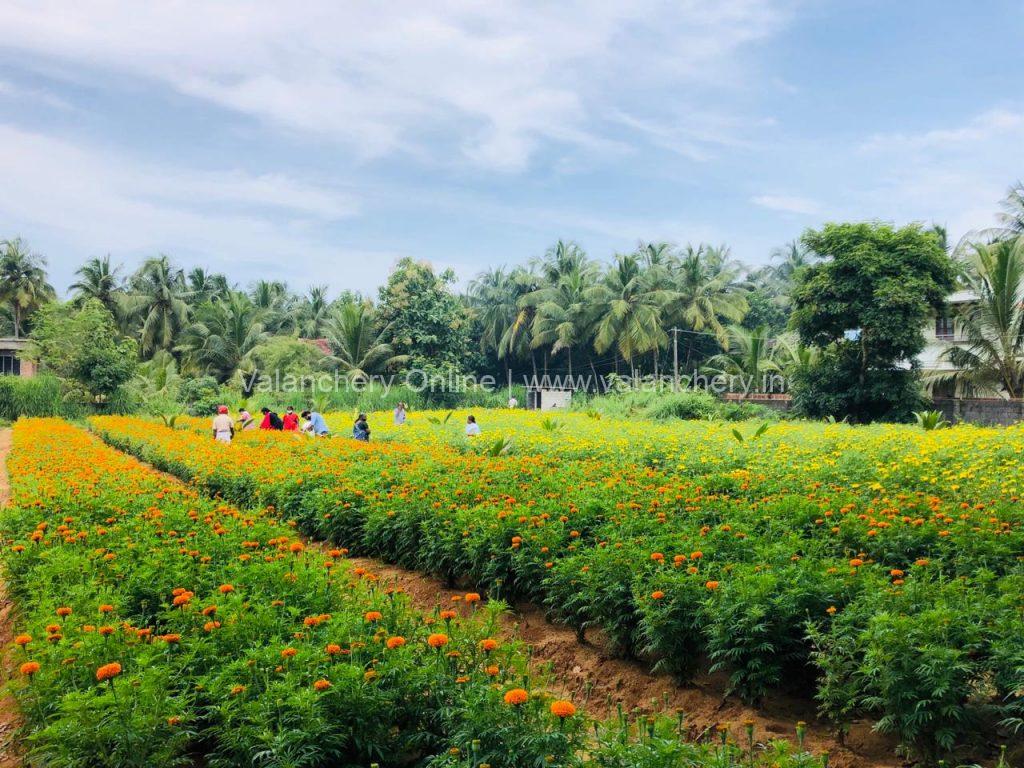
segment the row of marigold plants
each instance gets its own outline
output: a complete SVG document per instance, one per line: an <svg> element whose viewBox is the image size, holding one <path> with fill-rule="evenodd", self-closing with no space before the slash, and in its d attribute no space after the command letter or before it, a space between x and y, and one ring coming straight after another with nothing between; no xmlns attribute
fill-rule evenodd
<svg viewBox="0 0 1024 768"><path fill-rule="evenodd" d="M823 761L784 743L757 744L741 724L712 742L696 743L680 738L686 727L676 716L593 724L571 701L550 696L528 668L522 647L497 635L500 602L482 603L476 593L427 614L412 609L405 596L381 585L372 573L346 565L343 551L308 544L272 512L239 508L207 497L105 445L87 432L57 420L19 420L8 466L13 482L13 504L0 513L4 568L18 626L6 659L24 720L23 733L27 763L50 766L173 766L195 764L252 766L581 766L594 767L736 764L740 760L789 766L819 766Z"/></svg>
<svg viewBox="0 0 1024 768"><path fill-rule="evenodd" d="M727 670L733 692L753 702L782 687L815 691L822 710L843 733L855 719L872 718L880 730L897 735L903 750L932 761L954 750L984 756L996 740L1012 740L1019 731L1024 651L1022 543L1019 500L1007 494L973 501L982 490L959 488L960 503L897 486L880 493L859 482L826 484L804 476L785 487L767 471L760 477L744 471L695 477L597 460L567 461L552 455L490 457L395 444L367 445L344 440L306 440L277 435L250 435L226 448L187 430L168 431L143 420L110 418L93 424L109 441L238 504L270 508L296 522L307 534L458 582L462 580L510 600L527 599L547 606L552 616L584 632L599 627L618 653L643 658L683 680L709 668ZM846 464L868 464L868 456Z"/></svg>

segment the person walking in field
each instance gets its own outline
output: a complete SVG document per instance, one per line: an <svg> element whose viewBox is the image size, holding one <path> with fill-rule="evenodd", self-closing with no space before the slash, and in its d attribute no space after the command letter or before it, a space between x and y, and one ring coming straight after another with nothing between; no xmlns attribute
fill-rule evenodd
<svg viewBox="0 0 1024 768"><path fill-rule="evenodd" d="M283 430L283 423L279 415L265 406L260 410L263 415L263 419L260 425L260 430Z"/></svg>
<svg viewBox="0 0 1024 768"><path fill-rule="evenodd" d="M254 419L247 409L244 408L240 410L237 422L239 424L242 431L255 429L257 425Z"/></svg>
<svg viewBox="0 0 1024 768"><path fill-rule="evenodd" d="M396 406L393 413L394 419L394 425L399 426L404 425L406 421L406 406L404 402L399 402Z"/></svg>
<svg viewBox="0 0 1024 768"><path fill-rule="evenodd" d="M469 415L467 418L467 422L465 430L466 437L473 437L481 434L481 429L476 420L474 415Z"/></svg>
<svg viewBox="0 0 1024 768"><path fill-rule="evenodd" d="M355 422L353 428L353 435L354 439L368 442L370 439L370 433L371 431L368 425L367 418L364 413L360 413Z"/></svg>
<svg viewBox="0 0 1024 768"><path fill-rule="evenodd" d="M302 412L302 418L306 420L306 424L303 426L303 430L312 436L317 437L328 437L330 434L329 429L322 415L316 411L306 410Z"/></svg>
<svg viewBox="0 0 1024 768"><path fill-rule="evenodd" d="M299 415L294 410L293 406L288 406L285 414L283 418L283 430L295 432L299 430Z"/></svg>
<svg viewBox="0 0 1024 768"><path fill-rule="evenodd" d="M213 437L217 441L230 444L234 434L234 426L230 416L228 414L228 407L221 404L218 408L218 413L214 418L212 424Z"/></svg>

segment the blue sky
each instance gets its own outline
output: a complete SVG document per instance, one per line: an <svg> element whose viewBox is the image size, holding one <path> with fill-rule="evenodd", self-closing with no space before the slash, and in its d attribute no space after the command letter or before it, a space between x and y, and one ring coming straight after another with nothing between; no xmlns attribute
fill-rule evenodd
<svg viewBox="0 0 1024 768"><path fill-rule="evenodd" d="M145 256L165 252L181 263L221 270L243 285L258 278L285 279L298 291L313 283L373 292L397 259L410 255L455 270L463 282L486 266L525 262L559 238L575 239L599 259L644 240L727 243L746 264L765 263L771 249L829 220L933 221L948 226L952 239L989 224L1006 187L1024 176L1024 1L732 0L509 2L263 2L3 0L0 14L0 237L23 236L48 259L54 284L63 292L86 257L105 254L133 266Z"/></svg>

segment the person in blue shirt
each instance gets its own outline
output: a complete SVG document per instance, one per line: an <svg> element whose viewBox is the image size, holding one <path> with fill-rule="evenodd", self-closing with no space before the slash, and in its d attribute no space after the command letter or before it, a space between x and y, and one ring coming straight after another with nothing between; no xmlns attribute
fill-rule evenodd
<svg viewBox="0 0 1024 768"><path fill-rule="evenodd" d="M315 437L327 437L330 433L326 423L323 417L319 412L307 410L302 412L301 416L309 422L310 430Z"/></svg>
<svg viewBox="0 0 1024 768"><path fill-rule="evenodd" d="M353 436L356 440L365 441L369 441L370 437L370 429L368 425L367 418L364 413L360 413L353 427Z"/></svg>

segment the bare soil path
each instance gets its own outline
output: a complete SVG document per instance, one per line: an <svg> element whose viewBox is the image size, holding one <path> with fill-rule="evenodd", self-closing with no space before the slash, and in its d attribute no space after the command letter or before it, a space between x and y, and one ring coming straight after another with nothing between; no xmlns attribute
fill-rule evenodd
<svg viewBox="0 0 1024 768"><path fill-rule="evenodd" d="M687 686L679 686L667 675L653 674L645 663L614 658L602 646L600 638L590 633L586 644L578 643L574 629L549 623L540 609L529 604L517 606L505 619L503 629L505 637L517 637L532 647L532 663L549 667L553 691L583 704L592 716L612 717L620 706L627 712L637 709L645 713L683 711L694 738L721 724L729 724L735 736L742 733L744 721L754 722L758 741L785 738L795 743L797 721L809 723L805 744L813 753L830 752L830 766L841 768L886 768L899 765L893 741L872 732L869 723L856 723L842 746L834 739L826 724L817 721L813 702L777 695L758 708L747 707L733 698L724 698L725 676L706 676ZM448 589L437 579L370 558L349 558L350 564L374 573L383 583L404 591L419 610L430 611L437 606L452 607L452 598L463 595L465 590Z"/></svg>
<svg viewBox="0 0 1024 768"><path fill-rule="evenodd" d="M0 768L14 768L21 764L15 738L21 723L20 715L16 700L10 695L4 695L0 700ZM12 605L6 593L6 583L3 573L0 571L0 652L5 651L10 645L13 635ZM10 495L10 488L6 465L6 460L11 447L12 429L0 429L0 514L9 501ZM8 679L14 665L5 655L0 668L4 680Z"/></svg>

